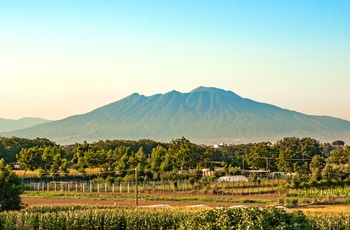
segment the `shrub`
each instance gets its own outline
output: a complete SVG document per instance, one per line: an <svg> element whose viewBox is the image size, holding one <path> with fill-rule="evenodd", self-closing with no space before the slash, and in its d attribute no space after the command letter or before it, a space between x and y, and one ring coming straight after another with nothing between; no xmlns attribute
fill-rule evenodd
<svg viewBox="0 0 350 230"><path fill-rule="evenodd" d="M5 164L5 163L4 159L1 159L0 162L0 211L9 210L17 210L21 208L21 199L20 195L23 191L22 187L20 185L21 182L19 177L13 172L10 165Z"/></svg>

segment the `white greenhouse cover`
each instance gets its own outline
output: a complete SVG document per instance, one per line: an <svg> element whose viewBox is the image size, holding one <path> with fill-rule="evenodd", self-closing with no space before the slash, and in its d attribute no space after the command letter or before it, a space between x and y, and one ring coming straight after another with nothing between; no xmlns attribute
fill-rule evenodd
<svg viewBox="0 0 350 230"><path fill-rule="evenodd" d="M234 176L224 176L219 178L218 181L221 182L235 182L244 181L248 181L248 180L245 176L241 175L236 175Z"/></svg>

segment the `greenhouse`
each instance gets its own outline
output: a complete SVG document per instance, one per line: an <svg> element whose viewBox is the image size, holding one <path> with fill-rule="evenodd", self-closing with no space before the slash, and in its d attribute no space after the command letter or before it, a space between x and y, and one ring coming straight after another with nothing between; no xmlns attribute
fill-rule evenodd
<svg viewBox="0 0 350 230"><path fill-rule="evenodd" d="M219 178L218 181L221 182L233 182L248 181L248 180L245 176L241 175L237 175L233 176L224 176Z"/></svg>

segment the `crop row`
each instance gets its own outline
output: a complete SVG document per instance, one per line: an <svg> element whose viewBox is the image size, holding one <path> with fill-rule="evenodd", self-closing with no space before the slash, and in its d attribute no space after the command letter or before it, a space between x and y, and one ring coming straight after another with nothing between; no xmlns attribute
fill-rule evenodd
<svg viewBox="0 0 350 230"><path fill-rule="evenodd" d="M291 195L295 195L300 197L313 198L317 198L334 197L342 197L346 198L350 197L350 188L329 188L327 189L312 189L302 190L295 193L290 193Z"/></svg>
<svg viewBox="0 0 350 230"><path fill-rule="evenodd" d="M0 229L109 229L184 229L188 230L195 229L210 229L214 230L219 229L315 229L319 230L326 229L350 229L350 215L345 213L337 215L317 213L319 214L306 215L300 211L286 212L280 209L272 208L259 208L253 207L245 209L230 209L226 208L218 209L194 210L190 209L149 209L145 208L131 209L120 209L108 207L68 206L56 206L52 207L37 207L29 208L16 212L6 212L0 213Z"/></svg>

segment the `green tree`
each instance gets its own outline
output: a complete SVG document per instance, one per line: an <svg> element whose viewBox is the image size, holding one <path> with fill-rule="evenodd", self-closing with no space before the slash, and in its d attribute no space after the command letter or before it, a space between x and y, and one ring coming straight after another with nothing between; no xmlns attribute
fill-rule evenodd
<svg viewBox="0 0 350 230"><path fill-rule="evenodd" d="M308 137L300 139L297 137L287 137L277 142L276 147L279 153L279 157L277 163L278 167L280 171L291 172L295 172L301 168L306 169L305 164L307 161L311 161L312 157L316 155L322 155L322 148L319 142L316 140Z"/></svg>
<svg viewBox="0 0 350 230"><path fill-rule="evenodd" d="M271 159L276 157L276 155L275 151L270 142L263 142L255 144L250 148L250 153L246 159L248 164L254 169L258 169L275 170L276 167L274 163L276 161L272 161Z"/></svg>
<svg viewBox="0 0 350 230"><path fill-rule="evenodd" d="M114 163L114 170L119 171L116 173L120 176L124 177L127 173L127 171L125 171L130 169L130 161L129 157L131 156L130 149L130 147L122 146L118 146L114 151L114 155L112 156L116 159L117 159ZM131 171L130 173L132 173Z"/></svg>
<svg viewBox="0 0 350 230"><path fill-rule="evenodd" d="M330 155L330 152L336 148L329 143L323 143L322 145L321 143L322 152L322 156L327 157L331 156Z"/></svg>
<svg viewBox="0 0 350 230"><path fill-rule="evenodd" d="M305 160L311 160L313 156L322 154L322 148L320 143L316 140L309 137L305 137L300 140L301 150L302 154L302 158Z"/></svg>
<svg viewBox="0 0 350 230"><path fill-rule="evenodd" d="M152 150L150 158L147 160L149 165L150 169L154 171L160 171L160 168L163 160L167 152L167 150L163 147L160 145L157 146L157 147Z"/></svg>
<svg viewBox="0 0 350 230"><path fill-rule="evenodd" d="M10 166L10 165L5 164L5 163L4 159L1 159L0 162L0 211L9 210L17 210L21 208L21 199L20 195L23 191L21 186L20 185L20 179L12 170Z"/></svg>
<svg viewBox="0 0 350 230"><path fill-rule="evenodd" d="M59 146L48 146L43 149L42 160L42 166L40 167L45 173L49 173L51 177L56 177L60 171L61 172L64 173L68 173L68 162L66 158L64 158L65 153L64 152Z"/></svg>
<svg viewBox="0 0 350 230"><path fill-rule="evenodd" d="M106 158L107 155L105 150L97 150L95 151L91 149L84 153L84 160L89 168L99 168L100 172L101 171L106 162L107 159Z"/></svg>
<svg viewBox="0 0 350 230"><path fill-rule="evenodd" d="M38 147L43 147L48 146L55 145L55 143L50 141L50 140L43 138L30 139L15 137L0 137L0 145L3 146L3 150L0 146L0 156L5 159L5 163L10 163L16 161L16 155L20 153L21 149L25 148Z"/></svg>
<svg viewBox="0 0 350 230"><path fill-rule="evenodd" d="M92 149L90 145L85 140L82 144L78 143L74 145L68 147L69 151L72 156L72 161L71 159L72 167L72 168L78 170L78 172L83 173L85 172L85 170L88 166L84 158L85 153L91 149Z"/></svg>
<svg viewBox="0 0 350 230"><path fill-rule="evenodd" d="M174 161L175 162L174 156L170 153L172 152L166 152L166 153L162 161L160 166L160 170L164 172L165 171L171 171L175 169L176 169L175 165Z"/></svg>
<svg viewBox="0 0 350 230"><path fill-rule="evenodd" d="M221 160L221 156L220 152L216 149L209 147L205 147L207 148L204 148L203 156L201 161L199 165L200 166L203 168L207 168L211 170L214 170L215 168L215 162L219 162Z"/></svg>
<svg viewBox="0 0 350 230"><path fill-rule="evenodd" d="M321 172L325 166L326 162L326 159L322 157L319 155L315 155L315 157L314 155L310 164L310 170L312 173L315 169L319 169Z"/></svg>
<svg viewBox="0 0 350 230"><path fill-rule="evenodd" d="M344 148L338 147L332 151L331 152L329 157L326 161L332 164L346 164L350 163L350 148L342 149Z"/></svg>
<svg viewBox="0 0 350 230"><path fill-rule="evenodd" d="M229 165L236 166L240 166L241 168L245 168L244 165L244 158L249 155L250 149L253 145L254 144L251 143L247 144L243 144L235 145L225 146L220 149L222 156L223 157L219 160L222 161Z"/></svg>
<svg viewBox="0 0 350 230"><path fill-rule="evenodd" d="M25 169L25 173L28 170L32 171L37 169L41 168L42 164L42 159L43 149L44 148L35 146L36 147L27 148L29 149L23 148L20 152L20 153L16 155L17 159L17 160L21 166L22 167Z"/></svg>
<svg viewBox="0 0 350 230"><path fill-rule="evenodd" d="M114 163L118 160L115 157L114 151L113 150L109 150L105 153L106 155L105 163L102 166L105 172L106 171L110 171L114 170Z"/></svg>
<svg viewBox="0 0 350 230"><path fill-rule="evenodd" d="M340 147L345 145L345 142L341 140L335 140L337 141L333 141L332 144L333 146Z"/></svg>
<svg viewBox="0 0 350 230"><path fill-rule="evenodd" d="M334 164L326 163L326 164L321 173L323 179L329 180L332 179L338 179L340 178L339 171L339 166Z"/></svg>
<svg viewBox="0 0 350 230"><path fill-rule="evenodd" d="M138 170L144 170L146 166L147 162L147 159L145 154L143 150L143 149L142 145L137 152L135 154L135 162L136 160Z"/></svg>
<svg viewBox="0 0 350 230"><path fill-rule="evenodd" d="M174 155L175 163L178 168L179 168L181 172L183 169L195 169L198 163L199 163L203 156L203 151L201 151L197 145L192 143L188 140L186 138L182 137L181 139L176 139L172 141L171 142L169 146L168 152Z"/></svg>
<svg viewBox="0 0 350 230"><path fill-rule="evenodd" d="M297 172L295 171L301 168L305 168L305 161L311 160L312 156L318 153L318 143L309 138L300 139L297 137L287 137L277 142L276 147L279 153L279 156L277 162L278 170L286 172ZM319 151L321 151L321 148L319 148Z"/></svg>

